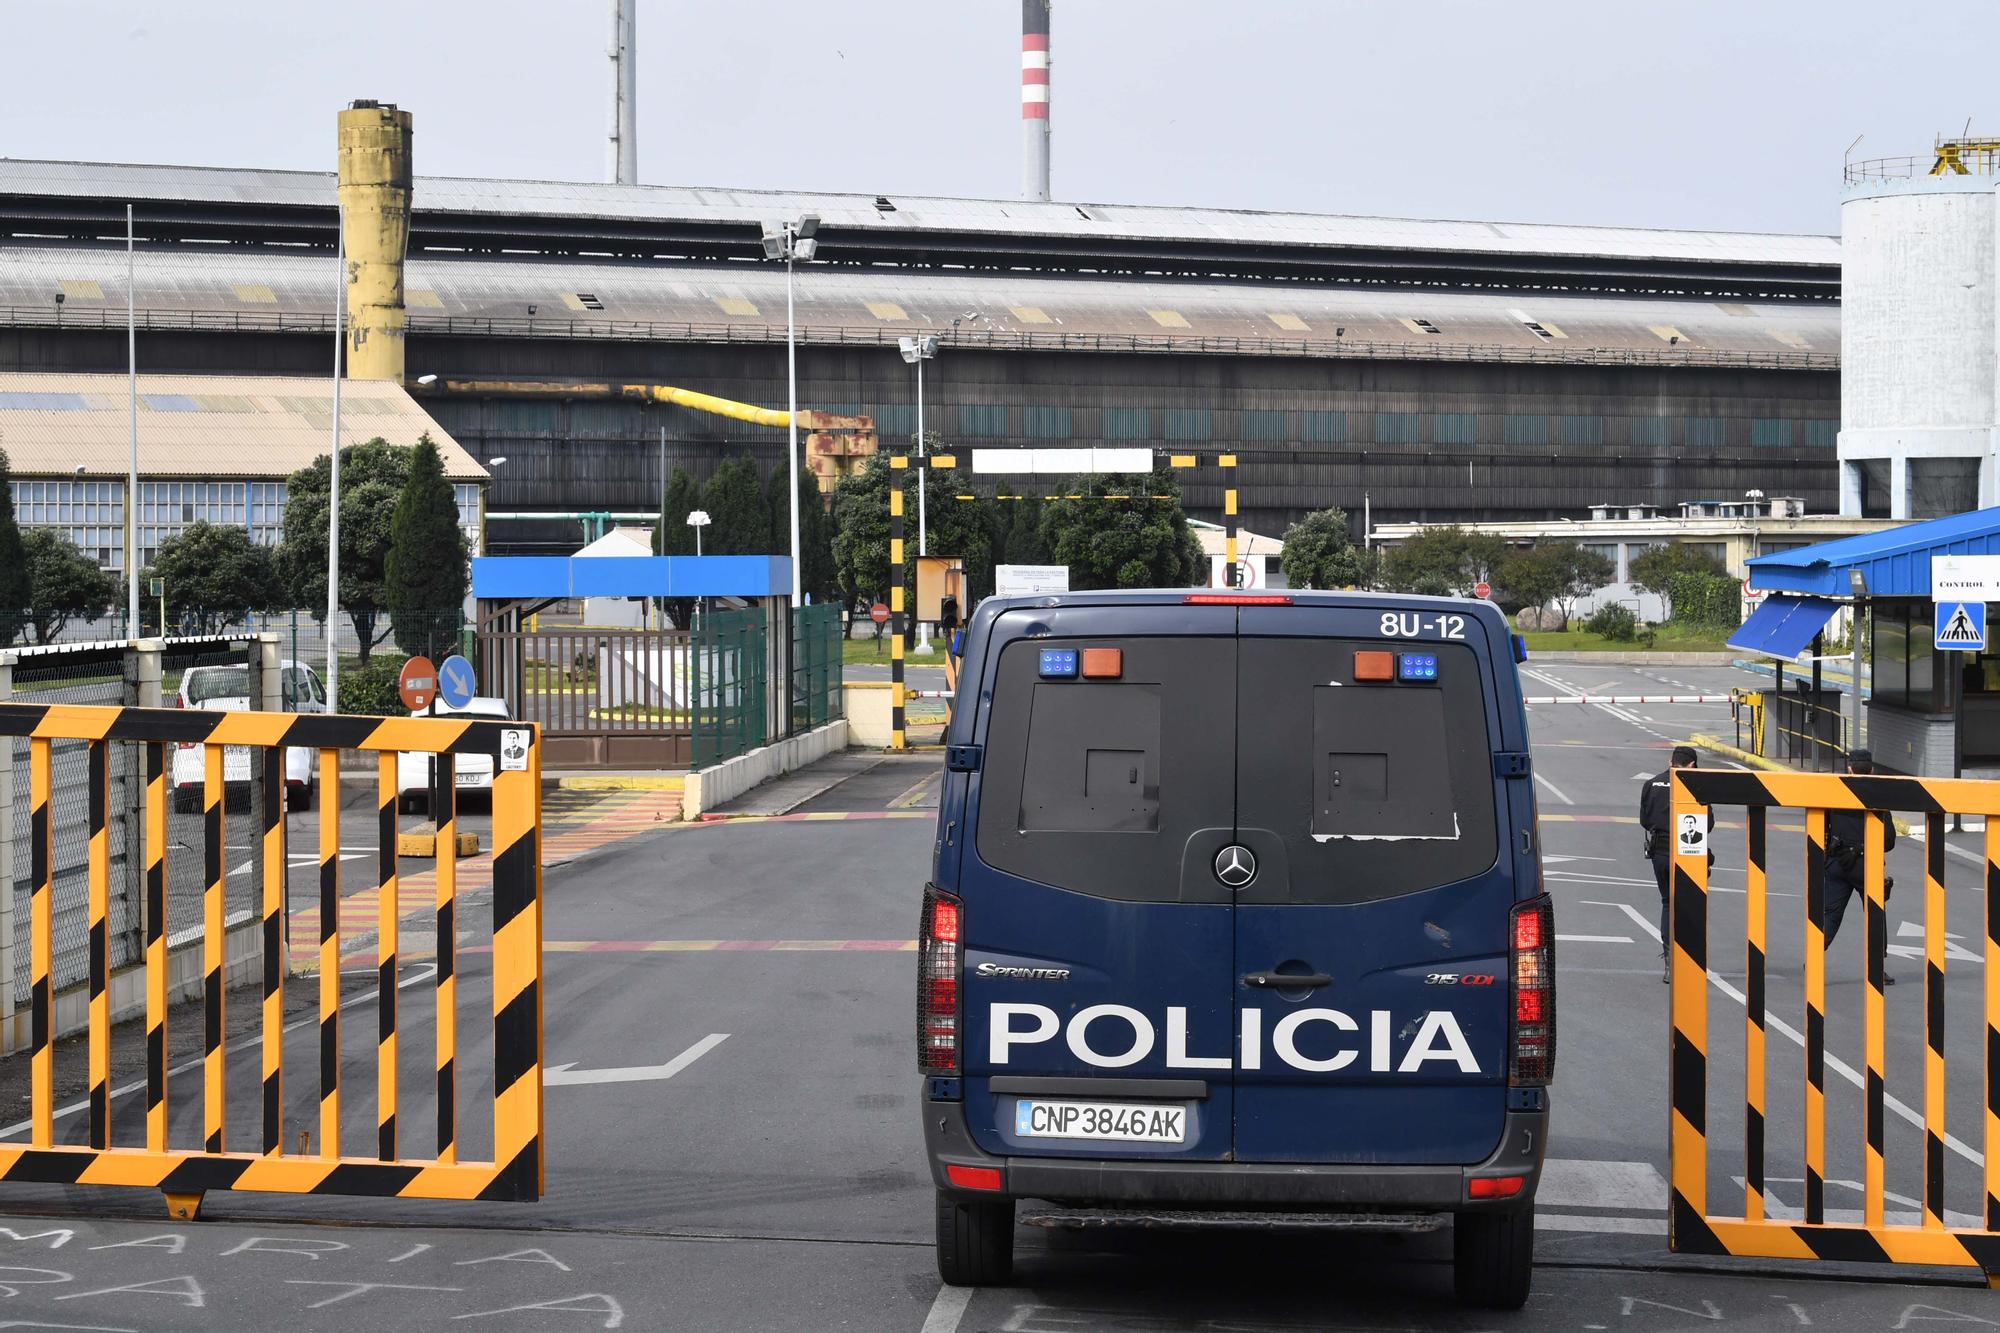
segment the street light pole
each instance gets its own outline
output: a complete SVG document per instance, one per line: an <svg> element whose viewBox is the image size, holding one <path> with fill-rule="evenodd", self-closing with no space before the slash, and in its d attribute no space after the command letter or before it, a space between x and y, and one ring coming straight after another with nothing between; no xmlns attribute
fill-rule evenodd
<svg viewBox="0 0 2000 1333"><path fill-rule="evenodd" d="M918 481L919 555L921 561L927 554L927 493L928 471L923 461L927 456L927 436L924 423L923 366L925 361L935 356L939 340L930 336L899 338L899 348L904 360L916 367ZM930 654L929 622L920 617L918 622L919 640L914 650L918 655Z"/></svg>
<svg viewBox="0 0 2000 1333"><path fill-rule="evenodd" d="M332 395L332 438L330 462L328 567L325 684L331 711L339 711L338 679L339 665L338 640L340 507L340 411L343 368L346 271L344 252L344 206L337 209L337 280L335 310L335 342Z"/></svg>
<svg viewBox="0 0 2000 1333"><path fill-rule="evenodd" d="M796 610L802 602L801 521L799 507L798 466L799 446L797 420L798 408L796 366L796 346L793 274L797 246L795 237L788 237L785 255L786 272L787 323L788 421L788 459L791 580L791 606Z"/></svg>
<svg viewBox="0 0 2000 1333"><path fill-rule="evenodd" d="M125 511L126 515L127 635L132 640L140 637L137 523L138 519L138 431L136 361L135 238L133 205L127 204L128 241L128 389L130 436ZM166 636L164 622L161 627L161 637Z"/></svg>

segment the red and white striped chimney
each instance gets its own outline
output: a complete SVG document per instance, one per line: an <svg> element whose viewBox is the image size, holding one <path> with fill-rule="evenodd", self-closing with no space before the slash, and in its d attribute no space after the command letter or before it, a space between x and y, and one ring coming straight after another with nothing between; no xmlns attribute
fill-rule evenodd
<svg viewBox="0 0 2000 1333"><path fill-rule="evenodd" d="M1021 110L1023 125L1023 196L1028 200L1046 201L1050 199L1050 126L1049 115L1050 67L1050 0L1023 0L1022 41Z"/></svg>

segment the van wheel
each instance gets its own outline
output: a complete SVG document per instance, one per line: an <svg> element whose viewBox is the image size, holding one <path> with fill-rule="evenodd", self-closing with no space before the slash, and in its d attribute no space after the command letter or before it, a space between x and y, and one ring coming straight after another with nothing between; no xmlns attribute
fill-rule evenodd
<svg viewBox="0 0 2000 1333"><path fill-rule="evenodd" d="M1012 1199L988 1199L966 1200L939 1190L936 1195L936 1259L939 1276L946 1285L965 1287L1004 1285L1011 1280L1014 1234L1014 1203Z"/></svg>
<svg viewBox="0 0 2000 1333"><path fill-rule="evenodd" d="M1456 1298L1463 1305L1498 1310L1521 1309L1530 1293L1533 1261L1534 1210L1531 1206L1505 1212L1461 1213L1454 1220L1454 1273Z"/></svg>

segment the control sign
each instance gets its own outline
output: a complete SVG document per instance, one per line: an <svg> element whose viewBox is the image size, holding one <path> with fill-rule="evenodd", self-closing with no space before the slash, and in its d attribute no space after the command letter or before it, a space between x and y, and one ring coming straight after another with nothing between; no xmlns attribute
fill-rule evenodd
<svg viewBox="0 0 2000 1333"><path fill-rule="evenodd" d="M445 705L453 709L464 709L475 694L475 681L473 669L468 660L461 655L453 654L439 664L438 673L439 694Z"/></svg>
<svg viewBox="0 0 2000 1333"><path fill-rule="evenodd" d="M1935 648L1939 650L1975 651L1983 648L1986 640L1986 604L1982 601L1938 602L1935 607Z"/></svg>

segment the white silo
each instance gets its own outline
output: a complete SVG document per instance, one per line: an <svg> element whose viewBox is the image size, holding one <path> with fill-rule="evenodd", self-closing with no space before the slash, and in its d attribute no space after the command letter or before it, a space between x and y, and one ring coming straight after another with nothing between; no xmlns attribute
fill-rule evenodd
<svg viewBox="0 0 2000 1333"><path fill-rule="evenodd" d="M1842 514L1920 519L2000 504L2000 421L1996 348L1996 252L2000 252L2000 140L1944 140L1928 155L1850 163L1842 205L1842 419L1839 446Z"/></svg>

